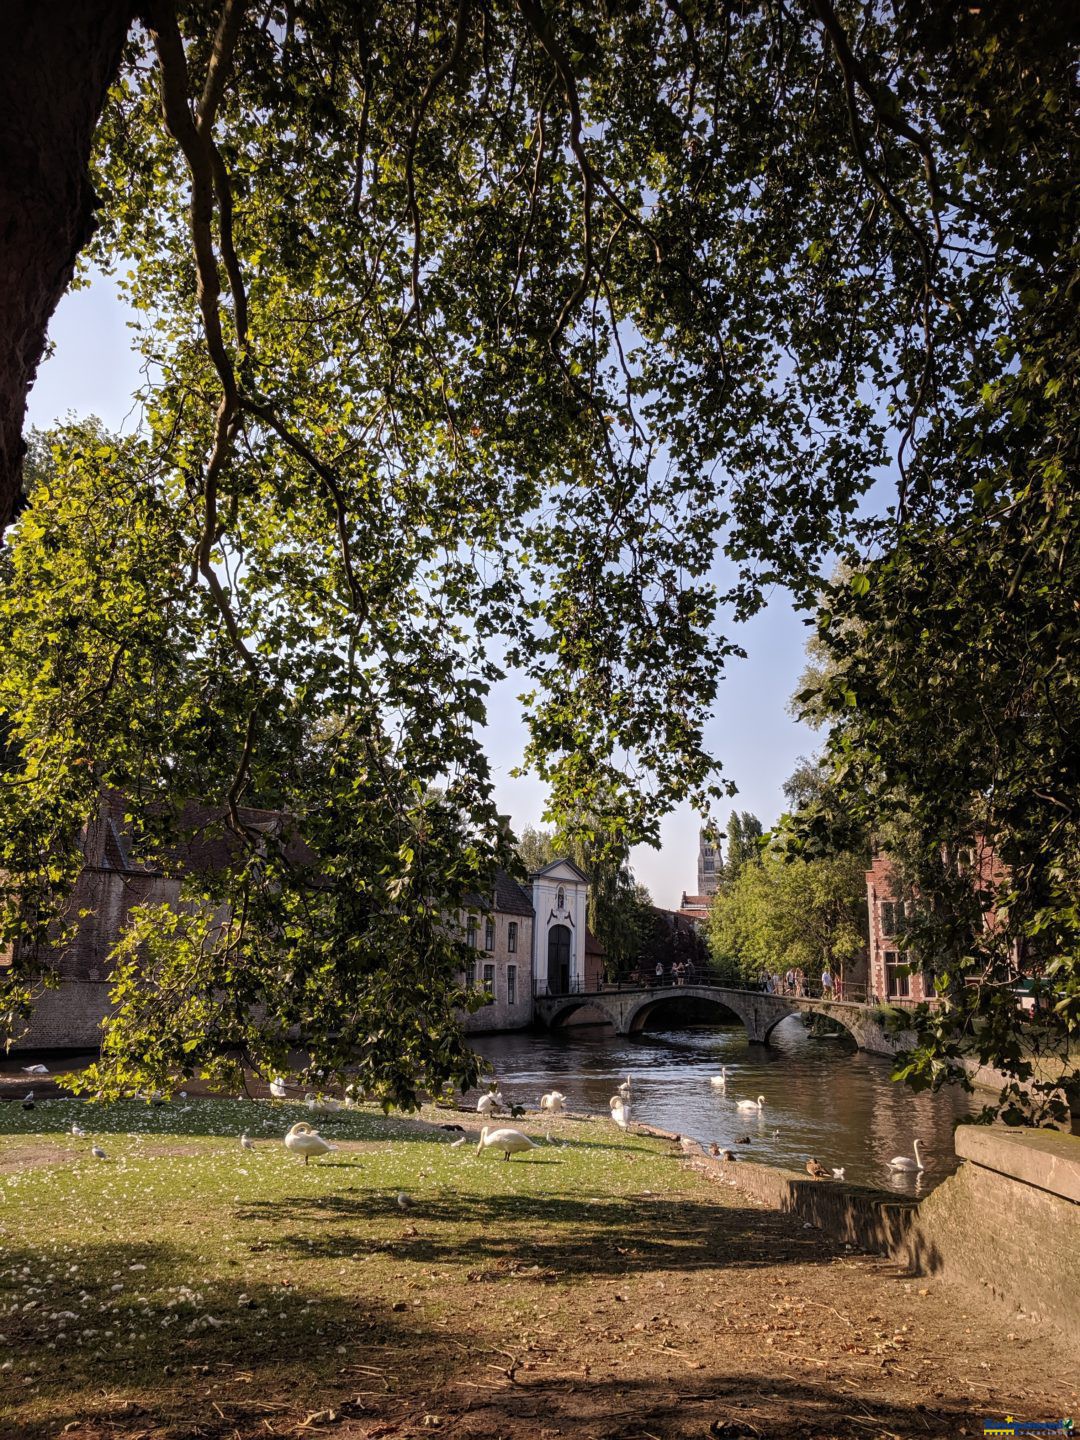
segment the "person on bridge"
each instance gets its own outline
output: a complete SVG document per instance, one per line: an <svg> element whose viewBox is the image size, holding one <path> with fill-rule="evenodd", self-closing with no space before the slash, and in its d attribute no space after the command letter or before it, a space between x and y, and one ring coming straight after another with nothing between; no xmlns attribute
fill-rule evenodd
<svg viewBox="0 0 1080 1440"><path fill-rule="evenodd" d="M806 979L805 974L801 967L795 969L795 995L801 997L805 997L806 993Z"/></svg>
<svg viewBox="0 0 1080 1440"><path fill-rule="evenodd" d="M794 971L790 968L785 972L784 983L784 994L791 995L795 994L794 983Z"/></svg>
<svg viewBox="0 0 1080 1440"><path fill-rule="evenodd" d="M655 969L655 984L658 986L663 983L664 975L664 967L662 961L658 960Z"/></svg>
<svg viewBox="0 0 1080 1440"><path fill-rule="evenodd" d="M824 998L832 998L833 992L833 977L827 964L821 975L822 993Z"/></svg>

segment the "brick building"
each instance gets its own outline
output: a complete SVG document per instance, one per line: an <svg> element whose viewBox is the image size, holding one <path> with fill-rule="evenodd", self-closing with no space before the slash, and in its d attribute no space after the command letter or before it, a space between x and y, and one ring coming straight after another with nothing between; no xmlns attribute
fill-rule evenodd
<svg viewBox="0 0 1080 1440"><path fill-rule="evenodd" d="M891 1000L901 1004L937 1003L931 977L920 973L900 974L907 961L895 936L903 927L911 899L903 896L895 867L887 855L878 852L866 874L869 922L870 991L875 998ZM984 927L992 931L998 922L994 896L1007 872L990 843L982 837L963 856L964 873L970 875L972 888L979 900Z"/></svg>
<svg viewBox="0 0 1080 1440"><path fill-rule="evenodd" d="M236 838L223 826L225 808L188 804L180 820L185 839L160 862L150 863L132 853L130 830L124 820L124 797L114 793L102 796L97 816L88 823L83 834L84 863L65 914L76 923L72 942L49 957L50 967L60 978L59 988L44 990L36 1001L29 1029L15 1042L14 1049L95 1049L100 1041L100 1025L109 1011L110 953L131 922L131 911L143 904L179 905L182 879L186 874L221 870L235 855ZM293 831L291 818L279 812L240 807L239 817L248 830L265 835L267 845L281 845L292 864L316 864L316 856Z"/></svg>

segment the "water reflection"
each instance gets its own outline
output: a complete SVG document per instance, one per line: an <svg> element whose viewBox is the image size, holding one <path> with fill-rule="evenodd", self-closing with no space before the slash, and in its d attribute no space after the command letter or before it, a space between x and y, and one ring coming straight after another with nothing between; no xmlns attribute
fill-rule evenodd
<svg viewBox="0 0 1080 1440"><path fill-rule="evenodd" d="M603 1028L575 1027L549 1032L474 1037L473 1046L492 1063L509 1103L537 1104L541 1093L554 1085L567 1095L570 1107L607 1114L609 1098L629 1073L633 1080L633 1118L742 1152L746 1158L801 1170L812 1155L829 1168L844 1167L846 1181L877 1186L910 1198L925 1193L958 1167L951 1138L958 1119L979 1105L957 1090L917 1094L889 1080L890 1061L856 1051L847 1040L810 1036L799 1017L791 1016L774 1029L769 1047L749 1044L743 1026L675 1029L622 1038ZM912 1155L913 1140L920 1139L925 1173L890 1171L887 1161L895 1155ZM738 1110L737 1101L765 1096L762 1110ZM709 1084L726 1064L729 1078L723 1090Z"/></svg>

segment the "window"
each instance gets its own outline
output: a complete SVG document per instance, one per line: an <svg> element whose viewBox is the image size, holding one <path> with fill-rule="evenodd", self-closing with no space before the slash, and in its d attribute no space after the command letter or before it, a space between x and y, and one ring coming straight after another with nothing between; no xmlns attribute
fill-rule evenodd
<svg viewBox="0 0 1080 1440"><path fill-rule="evenodd" d="M466 989L470 990L475 987L476 979L476 962L470 959L465 966L465 983Z"/></svg>
<svg viewBox="0 0 1080 1440"><path fill-rule="evenodd" d="M493 952L495 948L495 925L493 919L487 918L485 921L484 946L484 950L489 953Z"/></svg>
<svg viewBox="0 0 1080 1440"><path fill-rule="evenodd" d="M466 937L466 941L469 948L476 949L478 946L478 927L476 917L470 917L467 923Z"/></svg>
<svg viewBox="0 0 1080 1440"><path fill-rule="evenodd" d="M516 953L517 949L517 941L518 927L517 922L511 922L508 924L507 941L507 949L509 953Z"/></svg>
<svg viewBox="0 0 1080 1440"><path fill-rule="evenodd" d="M890 949L884 953L886 981L886 993L889 998L910 998L910 978L905 954Z"/></svg>
<svg viewBox="0 0 1080 1440"><path fill-rule="evenodd" d="M564 889L560 886L557 893L557 910L562 911L565 907L565 896Z"/></svg>
<svg viewBox="0 0 1080 1440"><path fill-rule="evenodd" d="M906 916L904 901L883 901L881 905L881 923L882 935L891 936L903 928Z"/></svg>
<svg viewBox="0 0 1080 1440"><path fill-rule="evenodd" d="M487 998L486 1003L493 1003L495 997L494 993L495 981L495 966L491 963L485 963L483 966L483 987Z"/></svg>
<svg viewBox="0 0 1080 1440"><path fill-rule="evenodd" d="M516 1005L516 974L517 966L512 964L507 966L507 1004L511 1006ZM511 928L516 930L516 926L511 926Z"/></svg>

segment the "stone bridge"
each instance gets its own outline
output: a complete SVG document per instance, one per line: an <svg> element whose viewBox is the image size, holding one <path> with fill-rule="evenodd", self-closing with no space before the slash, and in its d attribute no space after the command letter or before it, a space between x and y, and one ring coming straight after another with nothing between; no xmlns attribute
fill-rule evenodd
<svg viewBox="0 0 1080 1440"><path fill-rule="evenodd" d="M535 1017L548 1028L556 1028L575 1011L587 1006L602 1013L619 1035L640 1032L652 1012L667 1001L698 1002L704 1007L722 1007L736 1016L745 1025L750 1042L765 1044L778 1022L798 1012L822 1015L844 1027L861 1050L891 1056L911 1042L909 1035L887 1035L880 1022L878 1008L860 1003L812 997L799 998L720 986L690 984L681 986L661 986L653 988L615 989L559 995L536 995Z"/></svg>

